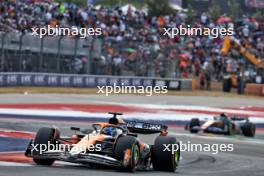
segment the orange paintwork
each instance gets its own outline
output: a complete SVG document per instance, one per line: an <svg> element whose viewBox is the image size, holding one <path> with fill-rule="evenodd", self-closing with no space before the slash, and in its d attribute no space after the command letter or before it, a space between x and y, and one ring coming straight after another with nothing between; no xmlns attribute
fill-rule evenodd
<svg viewBox="0 0 264 176"><path fill-rule="evenodd" d="M131 149L127 149L124 151L125 155L124 153L123 165L126 166L129 164L131 156Z"/></svg>
<svg viewBox="0 0 264 176"><path fill-rule="evenodd" d="M103 141L105 139L105 135L103 134L90 134L84 137L85 138L80 138L75 134L73 135L72 135L71 139L66 141L62 141L60 142L67 144L65 143L77 144L73 147L76 149L78 148L83 150L92 145L96 143L96 141ZM95 123L92 125L99 125L101 129L108 126L114 126L114 127L117 125L109 124L110 123L98 122L100 123Z"/></svg>
<svg viewBox="0 0 264 176"><path fill-rule="evenodd" d="M94 134L90 134L88 135L87 135L83 138L82 138L80 142L76 144L75 145L72 149L73 153L80 153L86 151L91 145L95 145L96 141L103 141L105 139L105 135L101 134L97 134L93 135Z"/></svg>
<svg viewBox="0 0 264 176"><path fill-rule="evenodd" d="M140 150L142 151L144 149L145 145L144 143L140 143Z"/></svg>

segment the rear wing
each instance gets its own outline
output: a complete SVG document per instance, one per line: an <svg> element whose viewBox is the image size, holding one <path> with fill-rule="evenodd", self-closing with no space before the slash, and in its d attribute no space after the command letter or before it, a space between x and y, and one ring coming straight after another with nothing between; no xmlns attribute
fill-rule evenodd
<svg viewBox="0 0 264 176"><path fill-rule="evenodd" d="M129 132L134 133L147 134L162 133L166 133L168 128L168 126L161 124L150 123L137 121L126 121L126 125Z"/></svg>

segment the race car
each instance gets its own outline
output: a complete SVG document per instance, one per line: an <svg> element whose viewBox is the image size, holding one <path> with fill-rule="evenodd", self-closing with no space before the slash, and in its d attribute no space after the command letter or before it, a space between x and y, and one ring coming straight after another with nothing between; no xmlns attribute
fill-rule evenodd
<svg viewBox="0 0 264 176"><path fill-rule="evenodd" d="M114 115L107 123L96 123L92 124L92 129L88 129L82 130L76 127L70 127L74 132L71 137L62 137L59 130L56 128L50 128L44 127L39 129L34 139L31 140L26 150L25 155L28 157L32 157L34 162L39 165L52 165L57 160L75 163L79 163L94 167L101 165L111 166L129 171L144 170L154 170L174 172L179 164L180 158L180 151L179 142L173 137L169 137L167 131L168 127L161 124L154 124L136 121L124 121L116 115L123 115L120 113L109 113ZM138 137L137 133L144 134L154 134L158 132L159 136L157 136L153 145L147 144L141 141ZM173 146L173 150L165 150L165 146ZM51 145L53 147L44 147Z"/></svg>
<svg viewBox="0 0 264 176"><path fill-rule="evenodd" d="M190 133L197 133L200 131L202 131L206 133L223 134L227 135L238 134L243 135L249 137L254 137L256 129L255 125L251 122L250 122L248 117L240 117L236 116L230 117L223 113L218 116L215 116L213 120L209 120L205 121L199 120L199 118L192 118L190 122L186 124L185 129L186 130L190 131Z"/></svg>

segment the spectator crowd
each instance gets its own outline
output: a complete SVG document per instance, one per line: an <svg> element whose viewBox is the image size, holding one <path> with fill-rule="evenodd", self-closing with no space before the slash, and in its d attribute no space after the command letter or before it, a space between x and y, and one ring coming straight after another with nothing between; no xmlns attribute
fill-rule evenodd
<svg viewBox="0 0 264 176"><path fill-rule="evenodd" d="M0 31L25 32L32 32L31 28L36 26L39 27L48 25L66 27L74 27L101 28L103 33L99 38L102 42L102 48L99 55L95 55L90 58L91 62L91 70L92 74L124 75L158 77L168 77L172 78L181 77L186 78L195 77L199 78L201 88L210 88L210 84L211 80L222 80L225 73L237 73L242 65L248 76L259 74L255 67L252 67L243 55L239 54L236 50L231 50L227 56L220 53L224 37L214 38L210 36L178 36L173 39L163 35L164 31L163 28L183 26L218 28L223 27L233 27L235 32L234 38L243 46L256 56L264 61L264 26L263 19L260 21L245 15L235 19L231 19L224 15L215 21L206 13L196 14L194 18L190 18L187 12L178 12L170 15L154 17L148 16L146 12L129 8L126 12L117 7L108 8L98 7L78 7L74 4L61 4L50 2L46 2L36 3L32 0L17 1L13 0L8 1L0 0ZM82 68L82 59L73 58L73 62L72 66L78 70Z"/></svg>

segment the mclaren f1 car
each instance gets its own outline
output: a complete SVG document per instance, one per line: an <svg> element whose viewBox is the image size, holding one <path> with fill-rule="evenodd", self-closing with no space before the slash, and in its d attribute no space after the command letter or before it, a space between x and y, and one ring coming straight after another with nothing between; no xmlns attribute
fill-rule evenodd
<svg viewBox="0 0 264 176"><path fill-rule="evenodd" d="M98 165L104 165L126 170L128 171L143 170L152 170L169 171L174 172L179 164L180 156L180 147L174 151L164 150L166 145L180 145L176 138L167 136L168 135L167 126L160 124L154 124L136 121L124 121L116 116L122 113L109 113L114 115L109 119L108 123L93 123L91 129L82 130L76 127L70 127L74 131L71 137L62 137L59 130L56 128L50 128L44 127L39 129L34 139L31 140L26 150L25 155L28 157L32 157L34 162L39 165L52 165L57 160L88 165L94 167ZM153 134L155 133L159 134L152 145L145 143L139 139L138 134ZM44 147L49 146L53 143L53 147Z"/></svg>
<svg viewBox="0 0 264 176"><path fill-rule="evenodd" d="M225 114L220 114L219 116L215 116L212 120L207 120L203 121L198 118L192 118L190 122L186 124L185 129L186 130L190 131L190 133L197 133L201 131L205 132L206 133L223 134L227 135L238 134L243 135L249 137L254 137L256 129L255 124L251 123L248 117L239 117L237 116L229 117Z"/></svg>

